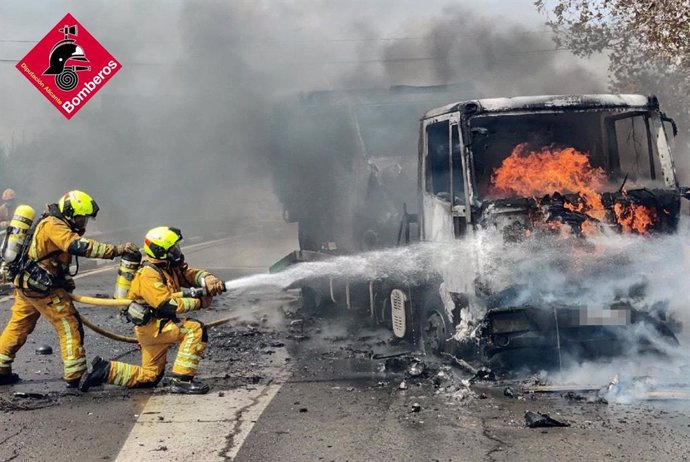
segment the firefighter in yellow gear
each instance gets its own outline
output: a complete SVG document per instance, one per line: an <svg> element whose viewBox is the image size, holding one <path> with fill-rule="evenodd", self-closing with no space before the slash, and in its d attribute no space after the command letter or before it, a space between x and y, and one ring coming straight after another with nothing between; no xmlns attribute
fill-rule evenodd
<svg viewBox="0 0 690 462"><path fill-rule="evenodd" d="M3 191L1 198L2 202L3 202L0 206L0 231L6 229L9 225L12 215L14 209L14 205L16 198L16 194L14 190L10 188L8 188Z"/></svg>
<svg viewBox="0 0 690 462"><path fill-rule="evenodd" d="M128 316L135 324L135 334L141 348L141 366L115 361L106 361L98 357L92 362L92 371L85 375L80 386L81 391L106 383L134 388L155 387L164 376L168 348L179 343L177 355L168 379L171 393L202 394L209 392L208 385L194 380L199 364L208 342L206 328L201 322L187 317L181 319L177 316L208 307L212 297L225 291L225 285L221 280L206 271L188 266L180 249L181 233L177 228L163 226L152 229L146 234L144 244L145 260L133 279L128 298L134 300L141 300L143 304L133 303L128 310ZM186 296L183 288L204 288L205 295L197 297ZM184 296L174 296L182 290ZM133 306L137 309L136 314L132 314Z"/></svg>
<svg viewBox="0 0 690 462"><path fill-rule="evenodd" d="M79 315L68 293L74 290L74 283L70 269L72 256L92 258L109 259L122 255L126 251L137 250L136 245L129 243L117 245L102 243L82 237L90 217L96 217L99 209L95 201L85 192L74 190L64 195L57 204L51 204L37 223L24 263L14 281L15 289L15 302L11 310L11 317L0 338L0 385L15 383L19 380L18 374L12 372L12 363L17 352L25 343L41 315L50 322L58 334L64 368L64 378L69 388L76 388L87 367L83 341L84 333Z"/></svg>

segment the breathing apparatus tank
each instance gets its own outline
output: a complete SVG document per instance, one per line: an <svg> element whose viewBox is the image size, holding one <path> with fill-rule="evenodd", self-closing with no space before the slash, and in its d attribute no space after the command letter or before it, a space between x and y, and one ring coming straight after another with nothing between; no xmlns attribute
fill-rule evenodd
<svg viewBox="0 0 690 462"><path fill-rule="evenodd" d="M27 205L21 205L16 208L1 247L0 246L2 259L7 263L12 263L16 259L22 248L28 232L32 225L35 217L35 210L31 207Z"/></svg>
<svg viewBox="0 0 690 462"><path fill-rule="evenodd" d="M113 298L120 299L126 299L134 277L141 263L142 255L138 250L134 252L126 252L122 255L116 281L116 285Z"/></svg>

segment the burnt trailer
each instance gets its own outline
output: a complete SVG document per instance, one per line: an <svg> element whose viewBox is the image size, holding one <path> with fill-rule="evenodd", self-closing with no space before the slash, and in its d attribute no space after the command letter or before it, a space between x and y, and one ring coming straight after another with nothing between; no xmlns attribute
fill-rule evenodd
<svg viewBox="0 0 690 462"><path fill-rule="evenodd" d="M682 198L689 195L677 182L670 145L676 131L675 123L664 115L655 96L613 95L544 96L482 99L449 104L423 113L418 131L415 201L406 204L418 212L410 215L400 202L392 217L398 224L375 230L378 245L408 245L414 243L458 243L491 231L507 247L536 236L553 241L558 252L582 251L589 236L597 233L666 234L677 232ZM328 277L302 283L305 301L314 305L328 303L362 311L381 324L389 325L396 337L414 342L426 351L445 353L511 366L533 359L560 358L562 350L584 357L618 353L625 330L644 324L674 343L673 324L661 309L648 309L633 292L616 298L593 315L586 307L557 303L515 303L519 283L492 277L492 270L480 256L470 252L459 263L439 268L415 283L388 278L366 281L351 281ZM303 247L273 266L275 271L298 262L326 258L335 253L324 248ZM372 201L369 213L375 217L379 212Z"/></svg>
<svg viewBox="0 0 690 462"><path fill-rule="evenodd" d="M284 206L284 220L297 223L300 249L335 254L348 254L396 245L398 228L403 212L402 203L414 204L417 200L417 129L420 114L430 107L451 100L468 97L471 86L465 85L395 86L388 89L372 89L311 92L285 99L274 107L271 128L271 168L274 192Z"/></svg>

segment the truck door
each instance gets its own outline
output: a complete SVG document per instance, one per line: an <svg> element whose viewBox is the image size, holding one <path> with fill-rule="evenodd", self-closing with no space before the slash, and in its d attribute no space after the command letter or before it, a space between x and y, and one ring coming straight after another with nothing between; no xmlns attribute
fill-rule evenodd
<svg viewBox="0 0 690 462"><path fill-rule="evenodd" d="M466 179L460 134L458 124L459 118L457 112L422 121L422 137L420 167L420 190L422 218L422 240L431 241L447 241L464 234L466 202Z"/></svg>

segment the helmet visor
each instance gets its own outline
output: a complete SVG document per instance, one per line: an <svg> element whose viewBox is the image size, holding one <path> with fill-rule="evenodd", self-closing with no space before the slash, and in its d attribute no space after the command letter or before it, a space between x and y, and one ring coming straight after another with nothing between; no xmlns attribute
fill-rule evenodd
<svg viewBox="0 0 690 462"><path fill-rule="evenodd" d="M171 247L168 251L168 258L171 262L176 263L182 262L183 256L179 243L177 243Z"/></svg>
<svg viewBox="0 0 690 462"><path fill-rule="evenodd" d="M86 227L89 221L90 216L75 216L73 220L74 224L76 228L82 230L86 229Z"/></svg>

